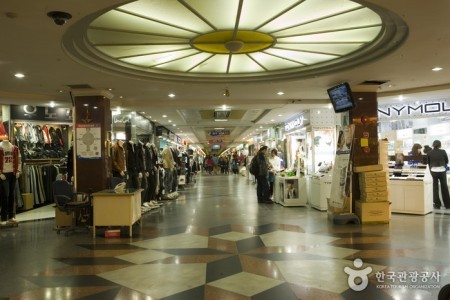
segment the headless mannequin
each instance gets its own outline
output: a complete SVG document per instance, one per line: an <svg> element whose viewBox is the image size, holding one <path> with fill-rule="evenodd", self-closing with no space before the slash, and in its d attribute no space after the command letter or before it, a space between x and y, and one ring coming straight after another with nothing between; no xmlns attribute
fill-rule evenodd
<svg viewBox="0 0 450 300"><path fill-rule="evenodd" d="M136 147L135 143L131 140L127 142L126 149L126 163L128 174L129 172L128 188L132 188L136 189L139 188L138 177L138 173L136 155Z"/></svg>
<svg viewBox="0 0 450 300"><path fill-rule="evenodd" d="M1 207L1 217L2 225L8 223L16 223L14 205L15 207L14 192L17 180L20 176L21 168L20 153L17 146L12 145L8 140L2 140L0 147L0 185Z"/></svg>

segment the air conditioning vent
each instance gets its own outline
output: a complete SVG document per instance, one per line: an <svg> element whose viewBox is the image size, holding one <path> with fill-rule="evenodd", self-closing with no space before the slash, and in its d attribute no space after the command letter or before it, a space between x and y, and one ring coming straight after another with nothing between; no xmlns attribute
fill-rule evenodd
<svg viewBox="0 0 450 300"><path fill-rule="evenodd" d="M221 111L214 111L214 118L217 119L225 119L229 118L231 111L219 110Z"/></svg>

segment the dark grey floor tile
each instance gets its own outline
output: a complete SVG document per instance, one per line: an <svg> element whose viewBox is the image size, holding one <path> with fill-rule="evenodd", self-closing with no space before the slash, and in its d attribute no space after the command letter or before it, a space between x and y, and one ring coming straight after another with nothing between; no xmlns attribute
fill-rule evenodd
<svg viewBox="0 0 450 300"><path fill-rule="evenodd" d="M77 299L79 300L105 300L116 299L116 298L118 294L121 289L121 287L116 287L118 288L113 288L113 289L101 292L91 295L80 298Z"/></svg>
<svg viewBox="0 0 450 300"><path fill-rule="evenodd" d="M231 226L231 225L227 224L229 225L218 226L210 228L209 229L209 236L212 236L225 233L232 231Z"/></svg>
<svg viewBox="0 0 450 300"><path fill-rule="evenodd" d="M267 224L256 226L255 230L255 234L260 235L272 232L278 230L278 224L270 223L272 224Z"/></svg>
<svg viewBox="0 0 450 300"><path fill-rule="evenodd" d="M242 272L242 267L238 256L236 255L224 259L208 263L207 266L206 279L206 283L208 283L232 275Z"/></svg>
<svg viewBox="0 0 450 300"><path fill-rule="evenodd" d="M73 265L124 265L131 264L130 262L113 257L77 257L73 258L59 258L55 259L66 264Z"/></svg>
<svg viewBox="0 0 450 300"><path fill-rule="evenodd" d="M110 244L78 244L77 246L85 248L91 250L127 250L140 249L144 249L130 244L116 244L112 243Z"/></svg>
<svg viewBox="0 0 450 300"><path fill-rule="evenodd" d="M264 243L263 242L259 236L256 236L242 240L237 241L236 243L239 253L244 253L254 249L265 247Z"/></svg>
<svg viewBox="0 0 450 300"><path fill-rule="evenodd" d="M290 288L288 284L284 283L265 291L251 297L252 300L272 300L276 299L289 300L296 300L297 298L294 293Z"/></svg>
<svg viewBox="0 0 450 300"><path fill-rule="evenodd" d="M160 300L203 300L205 295L205 286L203 285L199 287L198 287L185 291L166 297L165 297Z"/></svg>

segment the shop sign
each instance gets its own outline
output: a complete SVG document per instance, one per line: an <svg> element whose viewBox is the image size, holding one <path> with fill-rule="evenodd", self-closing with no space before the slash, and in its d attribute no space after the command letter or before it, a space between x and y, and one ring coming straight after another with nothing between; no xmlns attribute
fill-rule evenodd
<svg viewBox="0 0 450 300"><path fill-rule="evenodd" d="M304 124L304 115L301 115L286 123L285 124L285 131L287 132L292 130L303 126Z"/></svg>
<svg viewBox="0 0 450 300"><path fill-rule="evenodd" d="M378 107L378 119L401 118L407 118L424 117L431 116L448 115L450 112L450 100L433 100L435 101L430 101L418 103L419 104L414 103L394 105L382 105Z"/></svg>
<svg viewBox="0 0 450 300"><path fill-rule="evenodd" d="M126 115L117 115L113 116L113 123L116 124L124 124L132 121L129 115L128 114Z"/></svg>
<svg viewBox="0 0 450 300"><path fill-rule="evenodd" d="M11 105L10 110L12 120L28 120L41 121L64 122L72 122L72 109L69 108L43 107L28 105Z"/></svg>

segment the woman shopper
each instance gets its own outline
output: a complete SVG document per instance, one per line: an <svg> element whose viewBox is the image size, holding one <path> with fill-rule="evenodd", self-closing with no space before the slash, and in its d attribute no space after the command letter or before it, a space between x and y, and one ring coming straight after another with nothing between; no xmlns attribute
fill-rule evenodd
<svg viewBox="0 0 450 300"><path fill-rule="evenodd" d="M271 155L269 159L269 162L271 166L271 168L269 172L269 186L270 196L273 197L273 190L275 178L276 174L281 171L281 159L278 155L278 153L276 149L275 148L271 150Z"/></svg>
<svg viewBox="0 0 450 300"><path fill-rule="evenodd" d="M433 200L435 209L439 209L441 206L441 201L439 197L439 182L440 184L442 197L442 201L446 209L450 209L450 198L448 189L446 172L448 163L449 163L448 156L445 150L441 149L441 143L439 140L435 140L432 145L433 149L427 153L428 158L428 162L430 170L433 180Z"/></svg>

